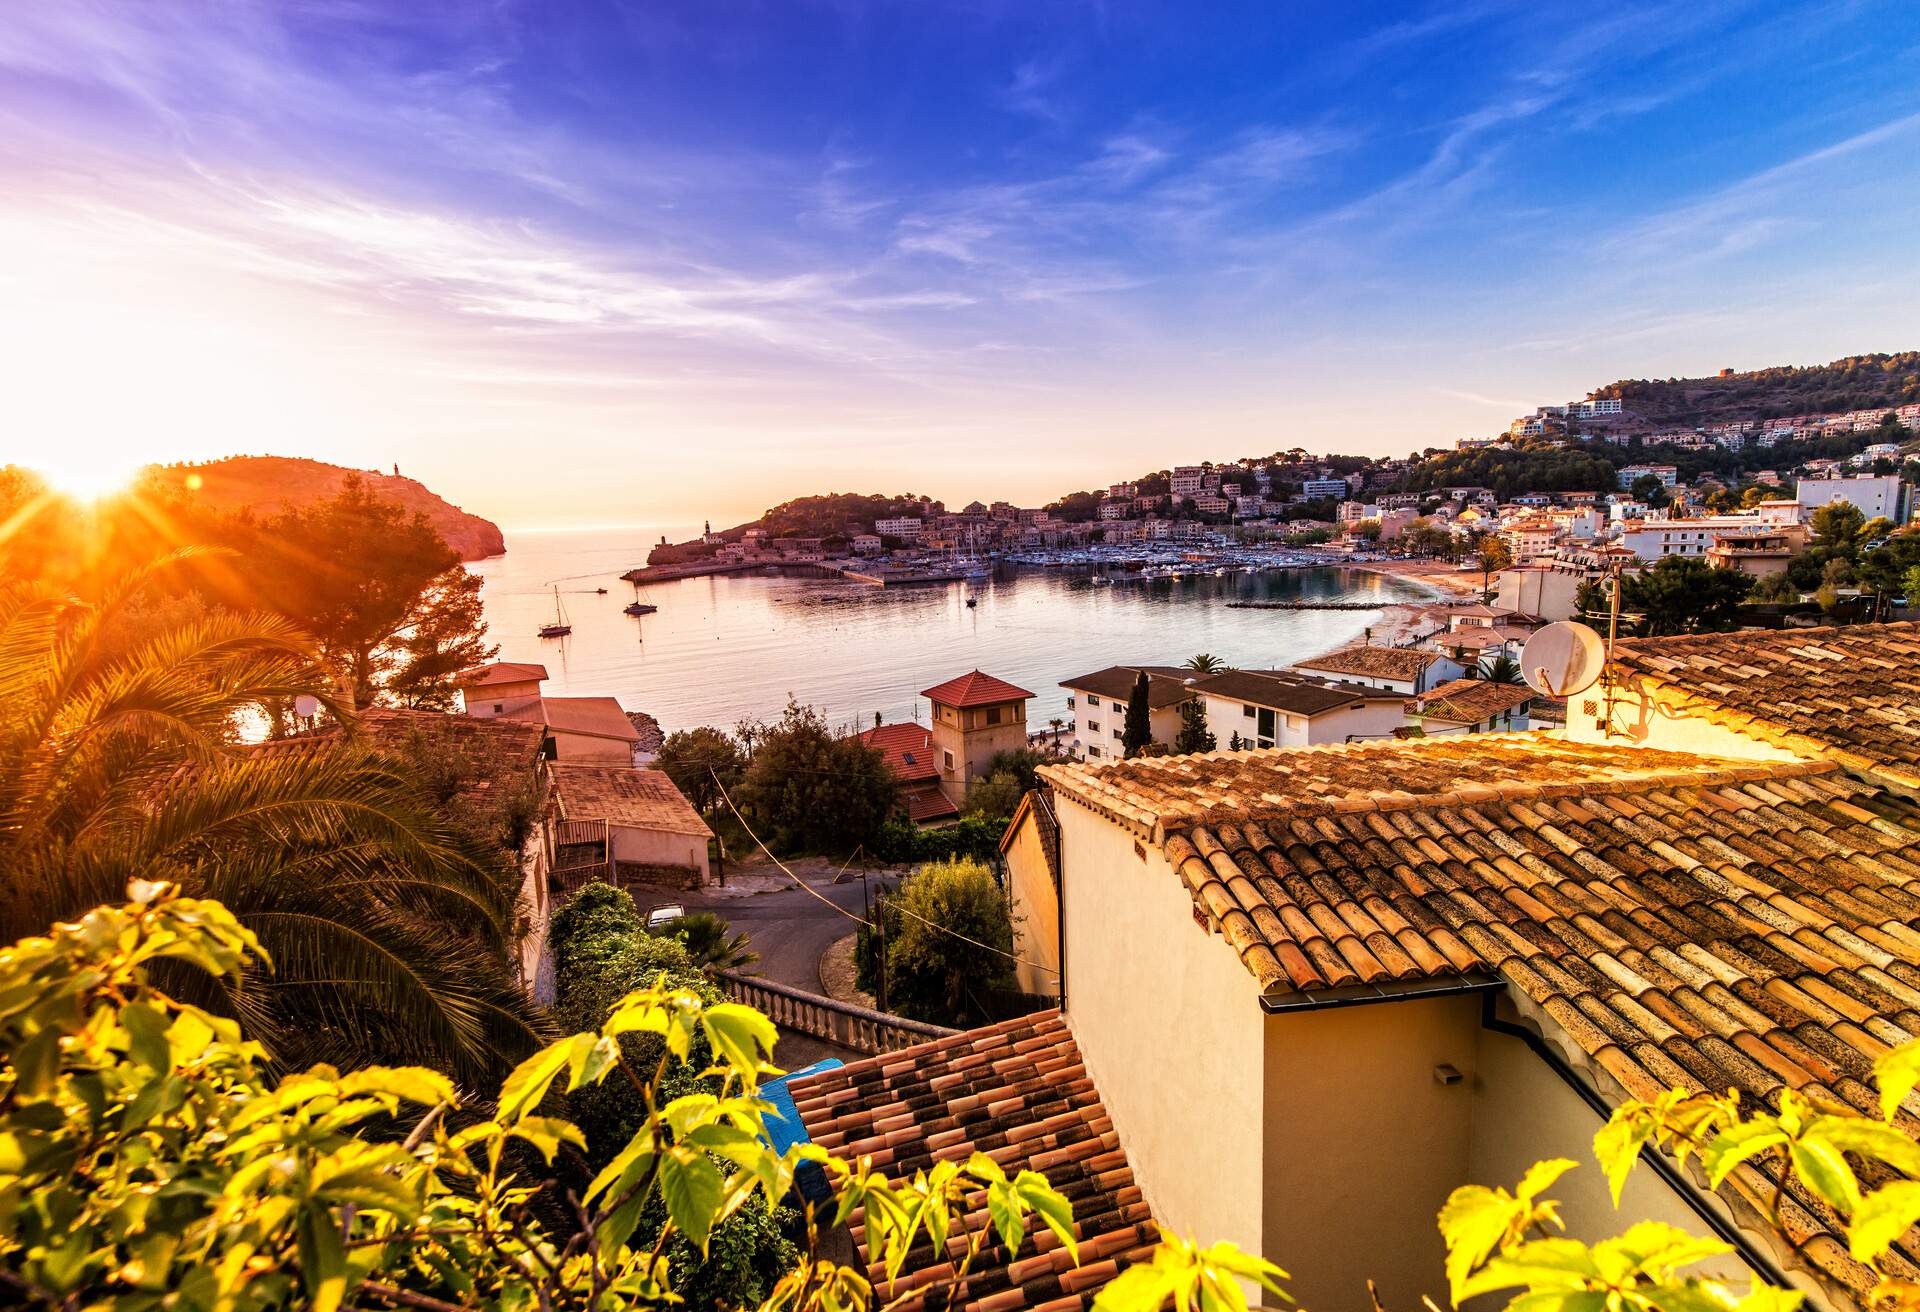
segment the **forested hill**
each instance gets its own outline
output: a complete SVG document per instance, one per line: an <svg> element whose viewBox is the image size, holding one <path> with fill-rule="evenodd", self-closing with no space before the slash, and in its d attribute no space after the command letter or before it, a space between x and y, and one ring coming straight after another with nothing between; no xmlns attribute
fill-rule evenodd
<svg viewBox="0 0 1920 1312"><path fill-rule="evenodd" d="M261 517L335 496L348 476L357 474L376 497L424 514L443 539L469 562L505 552L502 530L492 522L452 505L416 480L392 474L356 470L309 459L272 456L239 456L207 463L152 466L144 474L142 480L224 513L248 508Z"/></svg>
<svg viewBox="0 0 1920 1312"><path fill-rule="evenodd" d="M1920 350L1849 357L1819 366L1783 366L1705 378L1653 380L1621 380L1596 390L1594 397L1622 399L1623 409L1643 423L1659 428L1692 428L1716 422L1893 407L1920 402Z"/></svg>

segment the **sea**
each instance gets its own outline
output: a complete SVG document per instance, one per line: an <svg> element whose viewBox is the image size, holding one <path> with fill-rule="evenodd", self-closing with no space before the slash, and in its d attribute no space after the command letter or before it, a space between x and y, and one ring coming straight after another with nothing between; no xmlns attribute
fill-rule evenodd
<svg viewBox="0 0 1920 1312"><path fill-rule="evenodd" d="M1229 608L1227 601L1321 600L1386 606L1430 597L1419 584L1350 568L1292 569L1096 585L1093 570L1000 566L991 579L897 588L755 573L686 579L637 588L621 579L662 537L682 541L699 530L673 527L509 532L506 553L469 566L481 577L489 637L505 660L543 663L550 695L614 695L626 709L647 712L668 732L703 725L730 729L742 719L776 719L790 699L815 706L836 729L925 717L922 689L977 668L1032 691L1027 723L1037 733L1053 717L1069 718L1061 681L1115 664L1179 664L1202 652L1240 668L1277 668L1362 638L1379 611L1284 611ZM536 630L559 614L573 627L569 637L542 640ZM643 618L622 613L635 597L659 608Z"/></svg>

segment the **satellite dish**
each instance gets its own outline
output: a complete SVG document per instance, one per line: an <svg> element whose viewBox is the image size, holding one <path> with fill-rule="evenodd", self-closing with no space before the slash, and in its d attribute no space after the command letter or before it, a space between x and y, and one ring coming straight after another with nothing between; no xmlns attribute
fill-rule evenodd
<svg viewBox="0 0 1920 1312"><path fill-rule="evenodd" d="M1586 625L1572 621L1561 621L1550 624L1531 635L1524 646L1520 659L1521 671L1526 683L1535 690L1551 697L1562 698L1582 692L1597 682L1605 667L1605 645L1599 634Z"/></svg>
<svg viewBox="0 0 1920 1312"><path fill-rule="evenodd" d="M304 719L311 719L316 716L320 708L320 704L315 696L305 694L300 694L294 699L293 708L296 715Z"/></svg>

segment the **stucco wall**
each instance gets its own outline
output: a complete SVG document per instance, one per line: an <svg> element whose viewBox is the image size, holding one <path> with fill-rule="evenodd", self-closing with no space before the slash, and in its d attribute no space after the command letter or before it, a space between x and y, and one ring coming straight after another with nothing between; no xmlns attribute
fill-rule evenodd
<svg viewBox="0 0 1920 1312"><path fill-rule="evenodd" d="M612 833L616 860L623 863L688 867L699 871L701 884L709 882L708 840L698 836L627 827L615 826Z"/></svg>
<svg viewBox="0 0 1920 1312"><path fill-rule="evenodd" d="M1022 959L1015 969L1019 989L1030 993L1053 995L1058 993L1058 901L1035 822L1024 820L1005 849L1016 955Z"/></svg>
<svg viewBox="0 0 1920 1312"><path fill-rule="evenodd" d="M1483 1030L1476 1078L1472 1086L1473 1134L1468 1157L1469 1178L1476 1183L1511 1188L1533 1162L1560 1156L1581 1163L1559 1179L1549 1195L1559 1200L1568 1235L1590 1242L1616 1235L1636 1221L1659 1220L1704 1237L1711 1232L1698 1215L1651 1170L1642 1164L1629 1177L1616 1213L1603 1174L1592 1154L1592 1137L1604 1122L1520 1039ZM1748 1281L1752 1273L1733 1256L1703 1264L1699 1271L1736 1282Z"/></svg>
<svg viewBox="0 0 1920 1312"><path fill-rule="evenodd" d="M1765 761L1797 759L1793 753L1705 719L1685 709L1662 703L1644 681L1630 676L1615 692L1612 719L1614 733L1611 738L1598 727L1606 706L1606 689L1598 685L1569 699L1566 736L1573 742L1621 742L1660 749Z"/></svg>
<svg viewBox="0 0 1920 1312"><path fill-rule="evenodd" d="M1288 1289L1302 1305L1328 1312L1367 1307L1366 1279L1374 1279L1387 1308L1417 1308L1428 1293L1445 1306L1444 1251L1434 1219L1450 1191L1467 1180L1480 1003L1470 996L1276 1015L1267 1019L1264 1034L1266 1203L1262 1240L1263 1253L1291 1273ZM1462 1072L1462 1082L1447 1087L1436 1080L1433 1069L1444 1062Z"/></svg>
<svg viewBox="0 0 1920 1312"><path fill-rule="evenodd" d="M466 714L475 718L492 718L500 712L494 708L510 706L541 696L542 680L532 680L524 682L495 684L463 691L462 696Z"/></svg>
<svg viewBox="0 0 1920 1312"><path fill-rule="evenodd" d="M1066 1008L1070 1023L1149 1204L1164 1226L1209 1240L1230 1239L1252 1252L1262 1244L1262 1018L1255 983L1226 942L1193 921L1190 896L1157 849L1136 842L1133 835L1062 797L1059 802L1066 925Z"/></svg>
<svg viewBox="0 0 1920 1312"><path fill-rule="evenodd" d="M562 762L632 765L634 761L632 746L624 741L570 733L549 729L549 736L555 744L555 759Z"/></svg>

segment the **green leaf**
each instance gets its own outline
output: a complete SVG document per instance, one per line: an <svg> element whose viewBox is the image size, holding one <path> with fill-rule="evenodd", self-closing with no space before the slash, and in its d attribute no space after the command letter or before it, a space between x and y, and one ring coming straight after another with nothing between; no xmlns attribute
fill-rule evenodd
<svg viewBox="0 0 1920 1312"><path fill-rule="evenodd" d="M420 1067L373 1067L352 1072L340 1078L339 1089L342 1096L352 1096L364 1093L378 1093L429 1107L443 1104L458 1105L457 1094L451 1080L440 1072Z"/></svg>
<svg viewBox="0 0 1920 1312"><path fill-rule="evenodd" d="M1756 1282L1746 1295L1735 1304L1735 1312L1797 1312L1805 1300L1804 1292Z"/></svg>
<svg viewBox="0 0 1920 1312"><path fill-rule="evenodd" d="M723 1200L725 1181L719 1169L704 1152L677 1145L661 1158L659 1180L662 1195L673 1223L705 1256L710 1232Z"/></svg>
<svg viewBox="0 0 1920 1312"><path fill-rule="evenodd" d="M1841 1214L1850 1214L1860 1201L1859 1186L1853 1171L1840 1151L1822 1139L1804 1138L1788 1145L1795 1174Z"/></svg>
<svg viewBox="0 0 1920 1312"><path fill-rule="evenodd" d="M550 1166L561 1144L572 1144L584 1155L588 1148L584 1134L576 1125L563 1119L529 1115L521 1117L510 1130L511 1134L532 1144L542 1155Z"/></svg>
<svg viewBox="0 0 1920 1312"><path fill-rule="evenodd" d="M1649 1116L1634 1114L1641 1109L1631 1106L1624 1106L1615 1110L1607 1123L1594 1135L1593 1148L1597 1160L1605 1172L1613 1204L1618 1207L1624 1185L1638 1159L1641 1149L1653 1136L1657 1124Z"/></svg>
<svg viewBox="0 0 1920 1312"><path fill-rule="evenodd" d="M1817 1123L1817 1134L1837 1149L1861 1157L1878 1160L1907 1175L1920 1177L1920 1147L1903 1132L1887 1124L1859 1117L1827 1116Z"/></svg>
<svg viewBox="0 0 1920 1312"><path fill-rule="evenodd" d="M1864 1197L1852 1214L1847 1231L1850 1253L1861 1262L1872 1262L1878 1258L1913 1225L1920 1222L1920 1181L1902 1180L1892 1182Z"/></svg>
<svg viewBox="0 0 1920 1312"><path fill-rule="evenodd" d="M1751 1120L1730 1126L1719 1133L1703 1152L1702 1160L1709 1174L1709 1187L1716 1188L1735 1167L1755 1155L1788 1142L1788 1137L1773 1117L1759 1116Z"/></svg>
<svg viewBox="0 0 1920 1312"><path fill-rule="evenodd" d="M701 1023L716 1054L749 1085L756 1083L762 1054L770 1058L778 1037L776 1028L770 1020L758 1011L738 1003L721 1003L706 1008L701 1017Z"/></svg>
<svg viewBox="0 0 1920 1312"><path fill-rule="evenodd" d="M1875 1075L1880 1091L1880 1101L1883 1119L1891 1122L1896 1111L1920 1081L1920 1039L1913 1039L1901 1044L1879 1057L1874 1064Z"/></svg>
<svg viewBox="0 0 1920 1312"><path fill-rule="evenodd" d="M499 1101L499 1120L509 1123L524 1115L544 1099L552 1083L573 1060L582 1040L590 1047L594 1037L590 1035L577 1035L559 1040L519 1064L503 1083Z"/></svg>

